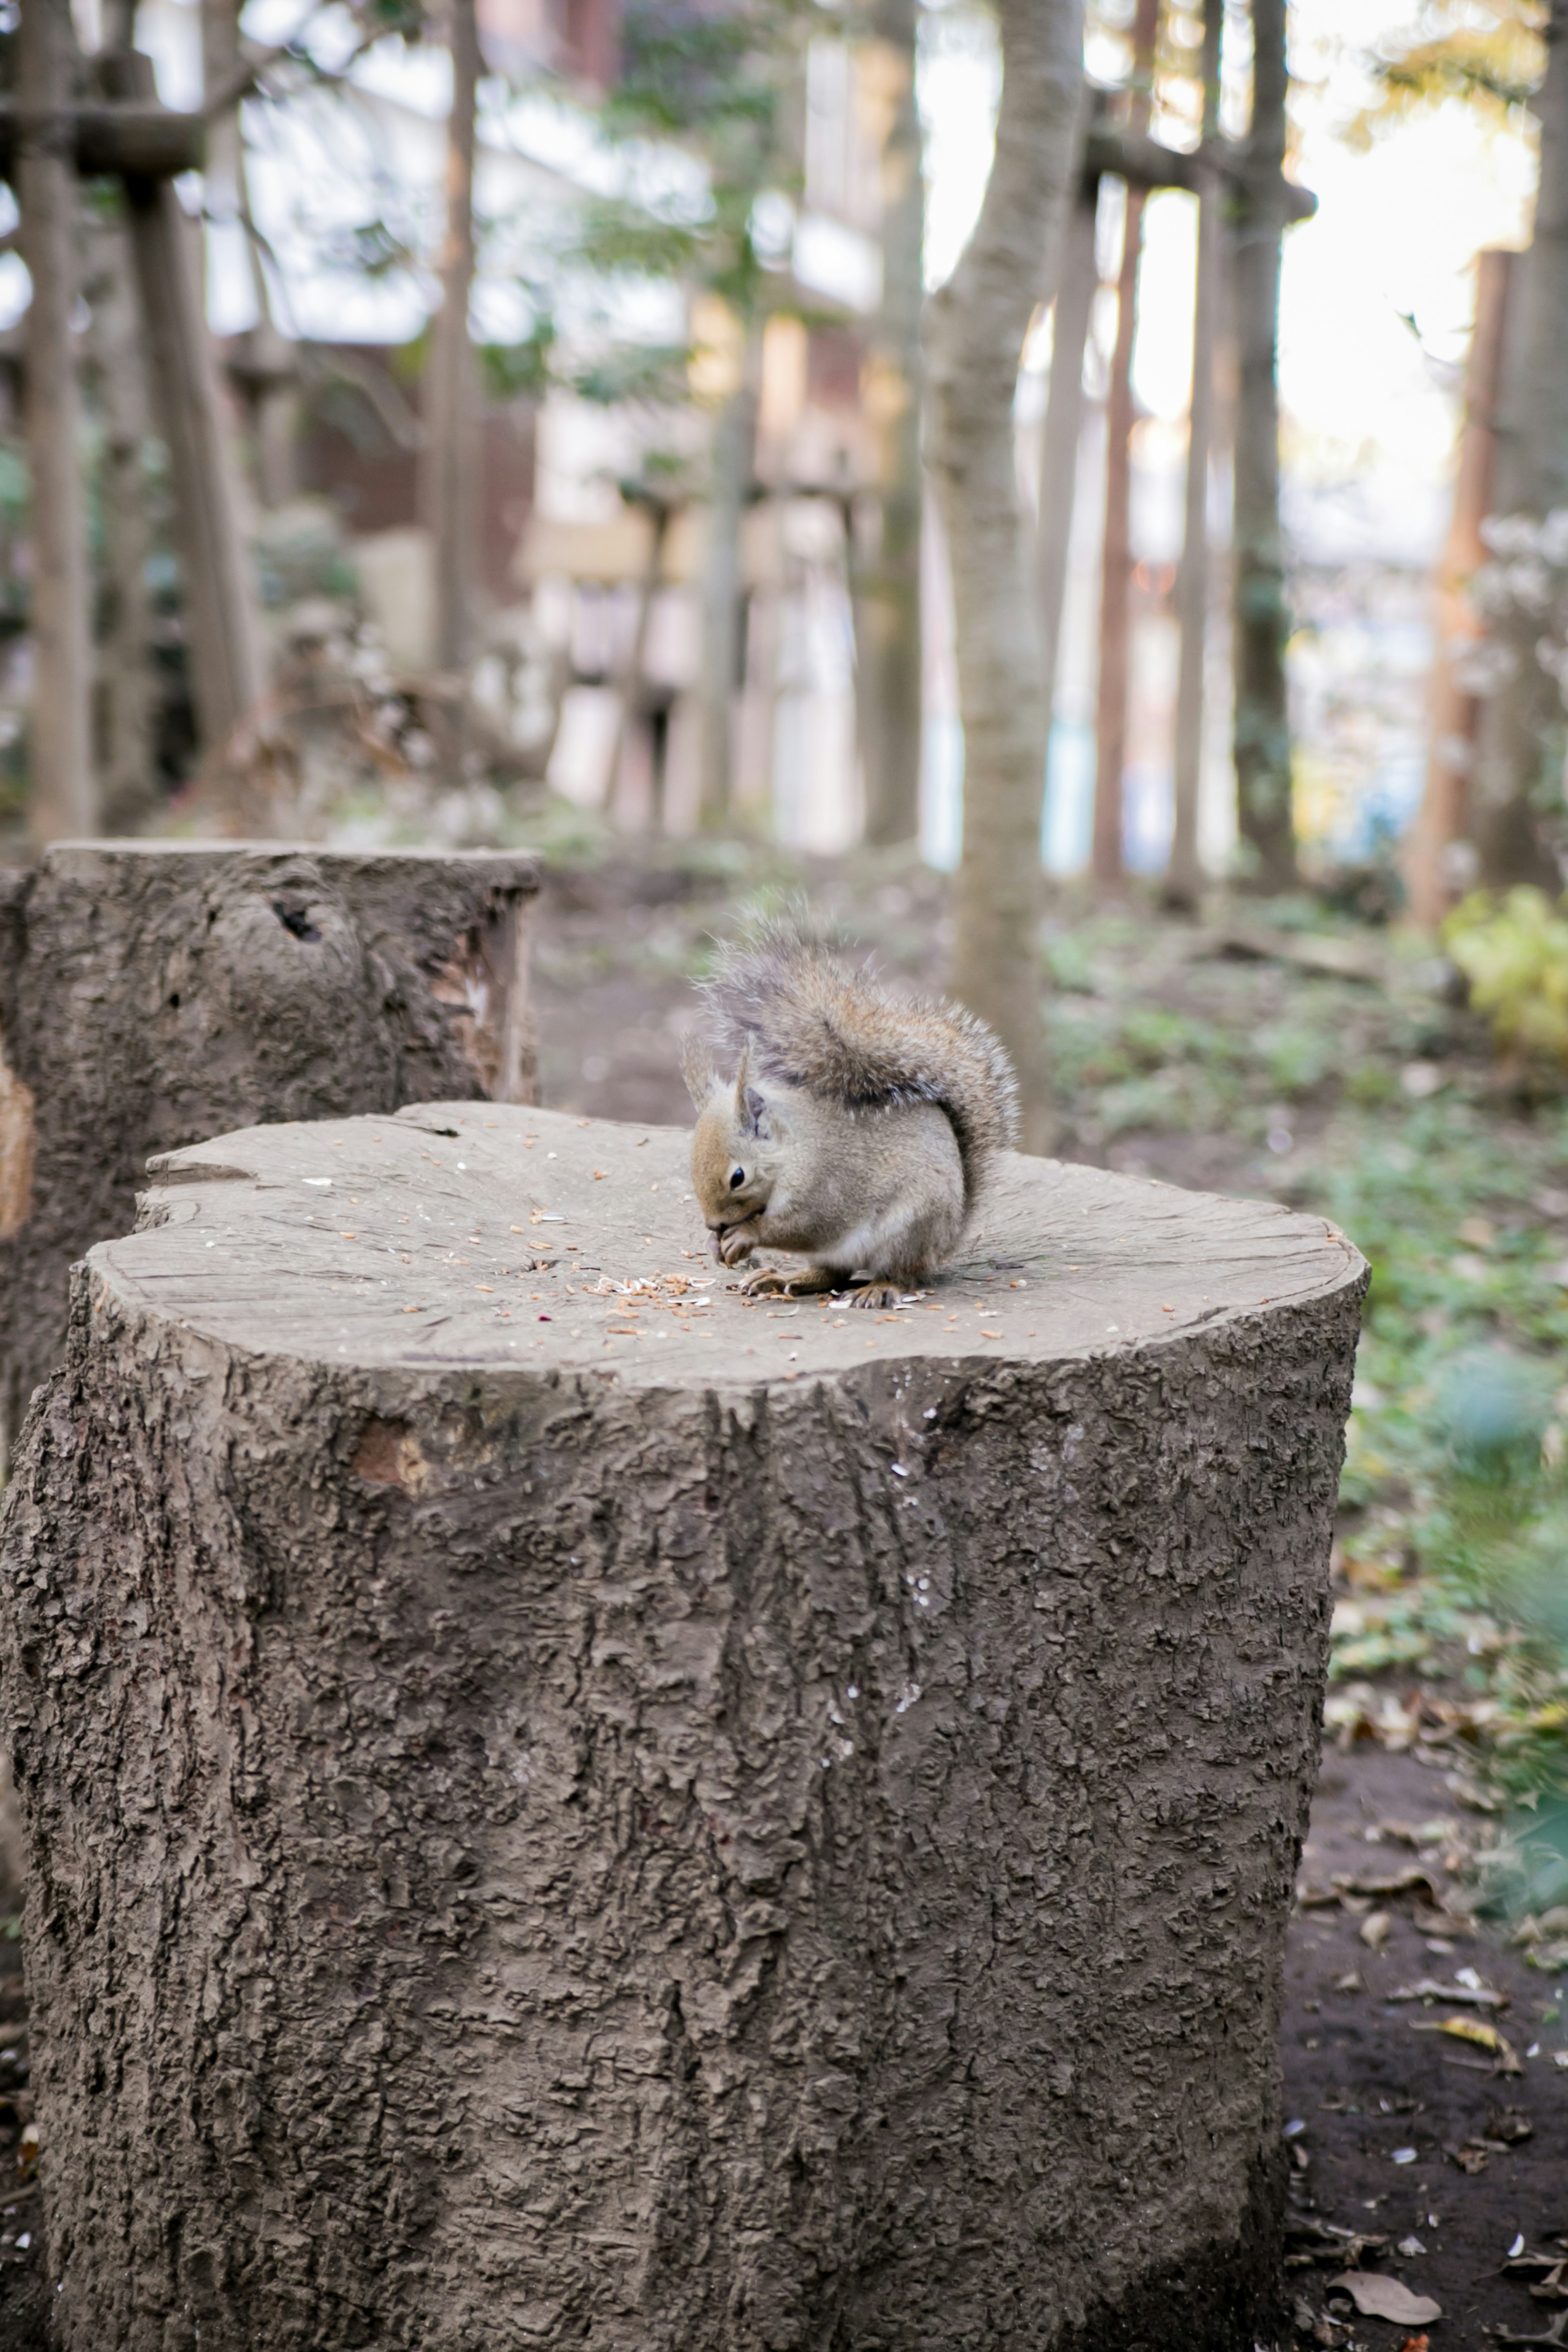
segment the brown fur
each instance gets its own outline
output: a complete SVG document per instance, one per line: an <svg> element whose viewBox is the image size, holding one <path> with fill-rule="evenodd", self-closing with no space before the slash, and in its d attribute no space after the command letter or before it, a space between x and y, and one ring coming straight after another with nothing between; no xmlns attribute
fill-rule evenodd
<svg viewBox="0 0 1568 2352"><path fill-rule="evenodd" d="M1012 1138L1017 1089L1004 1053L986 1027L956 1006L894 998L868 975L847 972L825 949L789 926L769 925L726 953L706 993L739 1066L733 1079L722 1079L702 1046L684 1055L686 1079L699 1113L693 1150L694 1185L720 1261L737 1265L759 1246L800 1253L813 1263L810 1275L787 1278L768 1270L751 1276L748 1289L853 1287L859 1304L877 1304L923 1282L955 1249L995 1156Z"/></svg>
<svg viewBox="0 0 1568 2352"><path fill-rule="evenodd" d="M822 945L794 926L780 922L758 926L743 942L727 946L704 992L727 1043L738 1055L749 1052L752 1074L856 1111L893 1103L932 1102L948 1116L964 1165L967 1200L972 1205L992 1159L1016 1139L1018 1087L1005 1052L988 1026L961 1006L924 997L894 995L866 971L850 971Z"/></svg>

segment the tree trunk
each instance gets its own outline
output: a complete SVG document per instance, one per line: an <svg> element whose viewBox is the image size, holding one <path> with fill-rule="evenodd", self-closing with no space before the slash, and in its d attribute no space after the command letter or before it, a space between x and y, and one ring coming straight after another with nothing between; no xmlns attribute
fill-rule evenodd
<svg viewBox="0 0 1568 2352"><path fill-rule="evenodd" d="M1551 0L1546 28L1546 77L1533 105L1541 128L1540 175L1531 244L1523 257L1505 352L1507 372L1500 424L1496 487L1498 513L1542 519L1568 506L1568 0ZM1488 699L1481 717L1472 822L1482 880L1494 887L1532 882L1555 893L1563 885L1558 862L1542 836L1535 812L1548 808L1561 817L1563 803L1564 718L1562 691L1535 657L1532 628L1521 634L1516 676Z"/></svg>
<svg viewBox="0 0 1568 2352"><path fill-rule="evenodd" d="M476 91L481 65L475 0L449 0L452 100L448 126L445 225L441 272L442 303L433 321L427 374L422 485L425 520L434 538L435 577L435 656L439 668L462 672L472 655L473 587L477 543L478 450L474 357L469 325L469 307L475 266L473 207Z"/></svg>
<svg viewBox="0 0 1568 2352"><path fill-rule="evenodd" d="M1131 536L1132 436L1135 416L1132 381L1144 216L1148 193L1137 184L1124 182L1125 204L1118 293L1117 330L1106 402L1106 483L1102 567L1092 871L1096 883L1114 886L1123 875L1123 796L1130 676L1132 555ZM1128 104L1128 130L1135 138L1148 130L1160 0L1137 0L1134 21L1132 82Z"/></svg>
<svg viewBox="0 0 1568 2352"><path fill-rule="evenodd" d="M169 181L128 177L124 184L138 285L162 438L169 452L193 700L204 751L220 753L232 730L264 698L267 682L263 632L243 521L240 477L206 325L195 236ZM145 96L151 89L152 61L139 53L113 61L120 89Z"/></svg>
<svg viewBox="0 0 1568 2352"><path fill-rule="evenodd" d="M920 124L916 99L918 0L874 0L870 15L873 37L884 47L898 95L894 118L883 156L883 295L871 351L879 450L878 528L875 559L857 581L863 659L856 688L869 708L870 722L862 729L868 842L880 846L915 840L919 835L923 730L921 548L924 482L921 455L924 185Z"/></svg>
<svg viewBox="0 0 1568 2352"><path fill-rule="evenodd" d="M743 552L745 519L755 473L760 337L748 331L743 348L740 382L727 398L715 421L702 576L702 639L698 716L699 816L706 826L722 826L732 813L735 707L742 675Z"/></svg>
<svg viewBox="0 0 1568 2352"><path fill-rule="evenodd" d="M624 749L632 727L642 713L646 683L646 647L655 604L663 579L665 553L674 510L667 501L651 498L642 502L639 509L648 523L649 540L643 574L638 584L638 597L630 640L618 677L614 734L606 767L609 782L606 805L614 806ZM660 830L662 795L657 776L651 776L650 830Z"/></svg>
<svg viewBox="0 0 1568 2352"><path fill-rule="evenodd" d="M150 543L146 458L152 424L129 235L123 218L100 215L94 226L89 303L93 389L102 433L99 467L102 564L96 727L104 823L116 835L138 832L159 803L154 741L156 681L153 667L153 618L147 575Z"/></svg>
<svg viewBox="0 0 1568 2352"><path fill-rule="evenodd" d="M1435 929L1458 896L1451 853L1470 833L1470 787L1481 706L1478 697L1459 682L1456 656L1468 639L1474 643L1478 624L1469 593L1471 578L1488 557L1480 528L1493 508L1499 404L1515 253L1499 248L1479 255L1476 314L1465 379L1463 415L1449 532L1436 586L1436 653L1432 677L1428 748L1423 803L1406 845L1406 873L1412 919Z"/></svg>
<svg viewBox="0 0 1568 2352"><path fill-rule="evenodd" d="M30 476L30 625L34 660L29 743L31 830L40 842L96 831L97 807L91 761L91 642L87 537L78 389L71 322L78 289L76 244L78 190L70 132L60 113L72 96L69 69L76 52L68 0L29 0L18 21L16 63L20 129L17 175L22 247L33 287L26 320L26 434Z"/></svg>
<svg viewBox="0 0 1568 2352"><path fill-rule="evenodd" d="M1106 470L1096 707L1096 760L1091 868L1095 882L1112 886L1123 877L1123 782L1125 755L1130 639L1131 537L1131 436L1134 417L1131 374L1145 191L1126 185L1124 243L1118 282L1118 320L1106 401Z"/></svg>
<svg viewBox="0 0 1568 2352"><path fill-rule="evenodd" d="M690 2352L1016 2345L1039 2352L1244 2352L1273 2336L1282 2171L1277 2047L1282 1944L1317 1753L1326 1654L1328 1553L1364 1268L1323 1221L1012 1159L988 1207L984 1255L946 1278L963 1339L915 1307L881 1323L743 1299L718 1276L706 1312L687 1313L702 1234L687 1196L688 1136L466 1104L226 1136L158 1170L136 1236L99 1246L74 1279L69 1360L33 1411L3 1524L4 1698L31 1864L24 1930L58 2352L294 2352L347 2345ZM1085 1279L1063 1289L1061 1234Z"/></svg>
<svg viewBox="0 0 1568 2352"><path fill-rule="evenodd" d="M1183 548L1176 594L1180 648L1175 733L1172 845L1163 894L1166 904L1176 911L1197 912L1204 883L1197 845L1211 573L1208 537L1209 467L1214 445L1217 396L1216 373L1224 248L1223 196L1218 179L1211 177L1200 192L1194 316L1194 352L1186 482ZM1218 137L1223 0L1205 0L1201 62L1204 92L1202 139L1206 146Z"/></svg>
<svg viewBox="0 0 1568 2352"><path fill-rule="evenodd" d="M1291 760L1285 656L1289 629L1279 497L1278 317L1283 208L1280 182L1284 154L1287 98L1286 0L1253 0L1253 94L1248 152L1254 173L1240 204L1235 246L1235 303L1239 366L1234 496L1235 585L1234 591L1235 740L1239 826L1247 881L1255 888L1278 893L1298 880L1291 802Z"/></svg>
<svg viewBox="0 0 1568 2352"><path fill-rule="evenodd" d="M1047 730L1038 616L1029 581L1030 534L1016 480L1013 407L1022 343L1041 289L1055 291L1063 211L1074 174L1082 78L1081 0L1001 0L1003 79L993 164L977 226L953 275L928 305L926 347L931 410L928 457L941 508L953 580L960 710L965 734L965 835L955 894L954 991L998 1032L1019 1073L1025 1142L1039 1143L1048 1128L1048 1076L1037 936L1041 898L1040 829Z"/></svg>
<svg viewBox="0 0 1568 2352"><path fill-rule="evenodd" d="M1034 556L1040 627L1042 694L1049 749L1071 539L1083 415L1083 357L1099 280L1097 255L1098 179L1082 187L1068 215L1056 299L1047 402L1041 426Z"/></svg>
<svg viewBox="0 0 1568 2352"><path fill-rule="evenodd" d="M254 475L262 505L272 509L295 495L298 486L294 446L298 419L298 362L293 345L277 327L267 277L260 257L249 193L245 143L237 102L208 123L205 178L208 211L242 230L258 320L242 336L243 363L235 372L246 386L254 439ZM203 89L209 94L232 85L243 58L237 0L202 0Z"/></svg>
<svg viewBox="0 0 1568 2352"><path fill-rule="evenodd" d="M0 1444L57 1357L64 1327L67 1269L95 1240L129 1229L149 1155L259 1119L307 1118L333 1109L389 1111L408 1101L460 1094L528 1100L534 1067L528 1007L528 904L538 885L532 860L513 855L429 856L120 843L57 849L13 884L0 917Z"/></svg>

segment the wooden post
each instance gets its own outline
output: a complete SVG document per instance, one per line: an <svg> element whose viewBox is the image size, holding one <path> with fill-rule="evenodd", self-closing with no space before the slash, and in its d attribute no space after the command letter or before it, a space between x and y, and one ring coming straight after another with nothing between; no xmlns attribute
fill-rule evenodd
<svg viewBox="0 0 1568 2352"><path fill-rule="evenodd" d="M1428 747L1423 802L1406 845L1406 875L1412 920L1430 929L1438 924L1458 896L1448 857L1452 846L1469 835L1470 786L1480 714L1479 699L1461 684L1457 674L1461 647L1478 635L1478 619L1469 595L1469 582L1487 556L1479 528L1491 511L1498 443L1498 417L1511 292L1517 256L1507 249L1491 249L1478 256L1476 314L1466 371L1457 471L1449 530L1436 584L1435 622L1437 647L1431 680Z"/></svg>
<svg viewBox="0 0 1568 2352"><path fill-rule="evenodd" d="M1090 176L1080 186L1065 223L1061 274L1055 301L1050 378L1040 431L1034 565L1040 619L1042 684L1048 731L1048 759L1074 511L1083 410L1082 373L1085 349L1099 278L1097 250L1098 177Z"/></svg>
<svg viewBox="0 0 1568 2352"><path fill-rule="evenodd" d="M97 1247L75 1277L68 1360L28 1419L0 1548L2 1688L30 1865L23 1932L57 2352L288 2352L356 2344L695 2352L859 2346L1249 2352L1275 2329L1284 2167L1278 2058L1282 1949L1322 1730L1329 1550L1364 1266L1323 1220L1016 1157L1003 1163L970 1259L941 1278L962 1335L915 1305L885 1318L743 1298L712 1264L689 1194L688 1135L465 1102L225 1135L155 1168L140 1232Z"/></svg>
<svg viewBox="0 0 1568 2352"><path fill-rule="evenodd" d="M452 66L452 101L448 122L445 224L441 271L442 301L433 321L427 370L421 488L424 519L434 541L435 657L439 668L462 672L472 652L478 458L474 359L468 313L475 263L473 212L476 93L481 63L475 0L449 0L449 40Z"/></svg>
<svg viewBox="0 0 1568 2352"><path fill-rule="evenodd" d="M1209 472L1215 426L1217 345L1222 271L1223 205L1220 185L1212 174L1199 195L1194 321L1194 348L1182 554L1176 595L1180 643L1174 756L1173 837L1163 896L1167 906L1188 913L1197 911L1202 886L1197 834L1210 589L1208 528ZM1203 145L1218 138L1224 0L1203 0Z"/></svg>
<svg viewBox="0 0 1568 2352"><path fill-rule="evenodd" d="M26 432L31 483L30 624L36 663L30 717L30 825L39 842L96 831L97 814L91 753L91 636L79 395L71 324L78 281L76 244L78 194L70 127L64 116L74 46L68 0L27 0L17 29L18 130L17 179L23 249L33 288L26 324Z"/></svg>
<svg viewBox="0 0 1568 2352"><path fill-rule="evenodd" d="M1125 212L1118 289L1117 331L1107 394L1105 515L1103 544L1092 871L1096 882L1114 885L1122 877L1123 793L1130 667L1132 549L1130 538L1131 439L1134 418L1132 376L1145 187L1125 181ZM1161 0L1137 0L1133 30L1133 72L1128 126L1135 135L1147 130Z"/></svg>

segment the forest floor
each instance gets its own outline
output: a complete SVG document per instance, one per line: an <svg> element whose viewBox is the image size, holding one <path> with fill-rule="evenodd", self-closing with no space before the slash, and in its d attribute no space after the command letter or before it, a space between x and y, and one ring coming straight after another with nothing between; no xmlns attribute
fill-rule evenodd
<svg viewBox="0 0 1568 2352"><path fill-rule="evenodd" d="M1560 1098L1530 1104L1499 1084L1479 1024L1454 1003L1440 961L1311 900L1217 910L1201 925L1158 919L1137 898L1109 913L1062 901L1047 929L1060 1155L1182 1184L1321 1209L1345 1227L1374 1264L1335 1562L1336 1633L1327 1746L1288 1945L1283 2059L1292 2204L1290 2344L1394 2352L1484 2352L1496 2341L1568 2343L1568 1806L1566 1627L1541 1601L1568 1560L1568 1116ZM946 884L910 861L864 856L815 868L718 845L635 859L614 854L562 857L549 867L535 945L540 1101L557 1108L653 1125L688 1119L676 1049L697 1013L691 985L741 907L776 907L800 891L892 973L939 986L946 938ZM16 2155L28 2115L17 1947L0 1934L0 2347L30 2352L43 2303L36 2194ZM1396 2322L1357 2312L1339 2275L1396 2279L1442 2316Z"/></svg>

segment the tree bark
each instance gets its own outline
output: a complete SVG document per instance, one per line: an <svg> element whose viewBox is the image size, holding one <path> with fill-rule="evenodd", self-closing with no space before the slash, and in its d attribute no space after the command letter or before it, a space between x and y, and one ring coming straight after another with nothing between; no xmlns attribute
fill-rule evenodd
<svg viewBox="0 0 1568 2352"><path fill-rule="evenodd" d="M943 1282L965 1336L915 1308L879 1324L743 1299L719 1277L706 1312L687 1313L703 1235L687 1198L687 1136L465 1104L227 1136L159 1168L135 1237L100 1245L74 1279L69 1359L31 1414L0 1538L2 1685L31 1864L24 1930L58 2352L295 2352L350 2344L626 2352L820 2352L824 2346L1030 2346L1032 2352L1245 2352L1273 2335L1282 2172L1277 2053L1282 1943L1316 1759L1325 1666L1329 1546L1364 1268L1323 1222L1013 1159L999 1176L978 1255ZM1064 1232L1082 1283L1061 1286Z"/></svg>
<svg viewBox="0 0 1568 2352"><path fill-rule="evenodd" d="M1288 85L1285 0L1252 0L1253 88L1249 156L1256 175L1239 205L1235 241L1235 304L1239 365L1234 496L1235 586L1234 591L1235 748L1239 827L1248 884L1275 893L1293 887L1298 878L1291 802L1291 759L1285 656L1289 629L1279 496L1278 316L1283 212L1278 178L1284 158Z"/></svg>
<svg viewBox="0 0 1568 2352"><path fill-rule="evenodd" d="M1092 876L1101 885L1115 885L1123 876L1123 794L1130 677L1132 570L1131 520L1132 435L1135 418L1132 380L1145 189L1126 182L1123 244L1118 282L1117 330L1106 402L1106 484L1103 543L1096 729L1096 768L1092 849ZM1137 0L1133 28L1133 61L1128 128L1134 136L1145 132L1149 119L1161 0Z"/></svg>
<svg viewBox="0 0 1568 2352"><path fill-rule="evenodd" d="M1210 176L1199 194L1194 323L1194 352L1185 497L1183 552L1175 593L1180 645L1174 753L1172 844L1163 897L1172 909L1193 914L1198 908L1203 881L1197 842L1211 570L1208 538L1209 469L1215 437L1217 349L1223 262L1223 212L1220 183ZM1203 144L1218 138L1224 0L1205 0L1200 69L1203 81Z"/></svg>
<svg viewBox="0 0 1568 2352"><path fill-rule="evenodd" d="M97 830L97 803L91 759L91 631L79 395L71 322L78 285L76 241L78 193L69 131L59 114L71 92L69 76L75 47L68 0L28 0L16 33L19 120L17 181L23 250L33 289L26 320L26 434L30 477L30 533L33 551L29 621L35 658L29 741L31 831L40 843Z"/></svg>
<svg viewBox="0 0 1568 2352"><path fill-rule="evenodd" d="M1437 650L1432 677L1427 761L1422 804L1406 845L1406 873L1411 917L1423 927L1436 928L1458 895L1451 865L1453 849L1470 834L1470 789L1481 708L1479 698L1459 681L1456 656L1467 639L1475 640L1478 625L1469 593L1470 580L1488 557L1480 529L1493 508L1499 404L1515 253L1497 248L1477 256L1477 310L1465 376L1463 413L1450 527L1436 587Z"/></svg>
<svg viewBox="0 0 1568 2352"><path fill-rule="evenodd" d="M57 1359L64 1329L67 1269L94 1241L129 1228L149 1155L259 1119L298 1119L336 1109L390 1111L402 1102L462 1094L526 1101L532 1094L533 1051L528 1005L528 908L538 883L532 860L513 855L333 854L298 848L121 844L61 845L10 886L0 917L0 1442L17 1430L28 1395Z"/></svg>
<svg viewBox="0 0 1568 2352"><path fill-rule="evenodd" d="M89 301L92 388L102 432L99 471L102 558L95 729L104 824L114 834L136 833L158 803L154 740L156 684L153 668L153 621L147 570L151 541L146 459L152 425L130 239L124 218L99 215L93 226Z"/></svg>
<svg viewBox="0 0 1568 2352"><path fill-rule="evenodd" d="M474 356L468 322L475 265L473 204L477 84L481 67L475 0L448 0L453 94L448 126L445 224L441 272L441 305L433 321L427 382L422 488L424 515L434 543L436 661L441 669L464 670L472 653L473 587L477 544L478 449Z"/></svg>
<svg viewBox="0 0 1568 2352"><path fill-rule="evenodd" d="M128 176L123 183L161 432L169 452L193 695L203 748L210 755L220 751L235 725L264 698L267 682L263 632L243 521L240 478L206 326L195 237L169 181ZM133 54L113 63L121 87L146 88L152 71L150 58Z"/></svg>
<svg viewBox="0 0 1568 2352"><path fill-rule="evenodd" d="M1551 0L1545 29L1547 71L1533 106L1540 126L1540 173L1531 244L1521 261L1517 299L1505 348L1507 372L1500 423L1496 488L1498 513L1542 519L1568 506L1568 0ZM1542 834L1537 812L1563 813L1565 726L1562 692L1536 658L1531 631L1521 634L1516 676L1488 699L1481 717L1472 818L1482 881L1495 887L1531 882L1555 893L1563 885L1558 861Z"/></svg>
<svg viewBox="0 0 1568 2352"><path fill-rule="evenodd" d="M1040 623L1042 693L1049 751L1074 512L1083 411L1083 359L1099 278L1097 255L1098 180L1091 180L1081 188L1068 215L1055 304L1050 375L1040 443L1039 484L1034 546L1035 582Z"/></svg>
<svg viewBox="0 0 1568 2352"><path fill-rule="evenodd" d="M1047 731L1038 615L1029 580L1030 533L1016 479L1013 408L1021 345L1041 290L1055 291L1063 208L1073 179L1082 74L1081 0L1004 0L1000 11L1004 76L992 168L977 226L952 277L927 305L926 347L930 414L928 457L943 515L953 581L960 710L965 734L965 834L955 893L952 983L958 996L993 1026L1010 1054L1020 1080L1025 1142L1042 1141L1049 1123L1047 1061L1037 940L1041 897L1040 829Z"/></svg>
<svg viewBox="0 0 1568 2352"><path fill-rule="evenodd" d="M894 119L883 155L882 301L871 346L879 449L877 541L874 562L863 568L857 582L863 661L856 689L869 707L870 723L862 729L867 840L879 847L915 840L919 835L923 730L921 551L924 481L921 455L924 187L921 133L916 95L918 0L873 0L870 19L873 37L885 47L898 93Z"/></svg>

